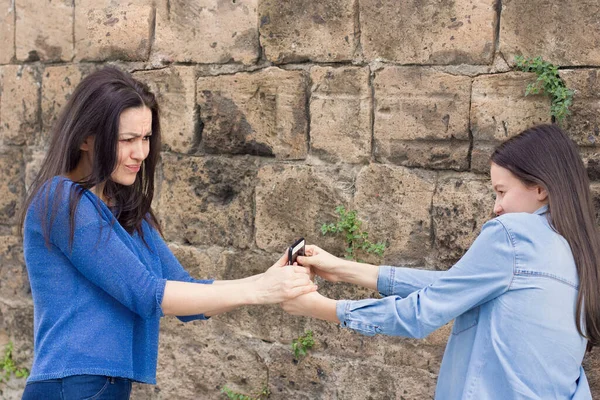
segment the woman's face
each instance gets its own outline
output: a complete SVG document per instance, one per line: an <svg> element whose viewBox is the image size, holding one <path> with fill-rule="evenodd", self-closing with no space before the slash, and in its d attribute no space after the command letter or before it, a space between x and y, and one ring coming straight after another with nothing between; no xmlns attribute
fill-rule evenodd
<svg viewBox="0 0 600 400"><path fill-rule="evenodd" d="M547 203L547 194L546 190L537 185L531 186L527 186L511 172L509 170L492 163L490 171L492 185L496 198L493 212L498 216L507 213L523 212L532 213Z"/></svg>
<svg viewBox="0 0 600 400"><path fill-rule="evenodd" d="M118 152L118 163L115 169L111 175L111 179L115 182L127 186L132 185L135 181L138 173L141 169L141 164L148 155L150 150L150 137L152 134L152 111L143 105L142 107L128 108L121 113L119 123L119 132L117 154Z"/></svg>

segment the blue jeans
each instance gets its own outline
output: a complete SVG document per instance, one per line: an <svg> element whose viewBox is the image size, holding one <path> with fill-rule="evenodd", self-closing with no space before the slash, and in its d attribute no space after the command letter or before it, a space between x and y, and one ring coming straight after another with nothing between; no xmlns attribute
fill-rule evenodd
<svg viewBox="0 0 600 400"><path fill-rule="evenodd" d="M36 399L55 400L101 400L105 399L116 400L127 400L130 398L131 386L131 380L123 378L119 378L96 375L76 375L59 379L55 379L28 383L25 388L23 395L22 400L32 400Z"/></svg>

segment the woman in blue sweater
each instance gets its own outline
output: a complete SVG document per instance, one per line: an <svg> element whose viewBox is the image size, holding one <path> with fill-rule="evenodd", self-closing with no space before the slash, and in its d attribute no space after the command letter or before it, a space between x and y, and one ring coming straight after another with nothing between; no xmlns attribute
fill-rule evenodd
<svg viewBox="0 0 600 400"><path fill-rule="evenodd" d="M262 274L234 281L195 280L185 271L162 239L158 222L151 208L154 190L154 176L160 149L159 108L154 96L146 86L116 68L106 68L89 75L78 85L53 128L49 150L27 200L23 220L24 251L34 305L34 358L30 376L23 395L23 399L129 399L132 381L155 384L160 317L173 314L183 321L202 319L243 305L277 303L316 290L304 267L287 266L286 255Z"/></svg>
<svg viewBox="0 0 600 400"><path fill-rule="evenodd" d="M382 334L422 338L454 319L453 326L440 369L435 398L444 400L591 399L590 388L581 364L586 350L600 341L600 243L587 174L575 144L555 125L544 125L529 129L499 146L491 157L491 183L496 199L493 212L498 216L483 226L480 234L464 256L448 272L361 264L340 259L315 246L307 246L307 257L299 257L298 262L313 269L319 276L334 282L343 281L378 290L385 298L357 301L336 301L313 292L283 303L284 309L291 313L329 320L366 335Z"/></svg>

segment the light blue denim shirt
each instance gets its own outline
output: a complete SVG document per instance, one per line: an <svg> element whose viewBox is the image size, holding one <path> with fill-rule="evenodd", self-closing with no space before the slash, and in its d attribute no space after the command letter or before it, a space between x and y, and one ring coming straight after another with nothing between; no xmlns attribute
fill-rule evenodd
<svg viewBox="0 0 600 400"><path fill-rule="evenodd" d="M566 240L552 229L547 219L547 209L545 205L534 213L516 213L506 214L487 222L473 244L460 261L447 271L432 271L384 266L379 268L378 289L385 298L354 301L337 301L337 316L343 326L367 335L381 334L422 338L454 319L453 329L445 351L438 379L435 398L443 400L526 399L592 399L582 364L587 342L576 330L575 311L578 289L578 276L572 253Z"/></svg>

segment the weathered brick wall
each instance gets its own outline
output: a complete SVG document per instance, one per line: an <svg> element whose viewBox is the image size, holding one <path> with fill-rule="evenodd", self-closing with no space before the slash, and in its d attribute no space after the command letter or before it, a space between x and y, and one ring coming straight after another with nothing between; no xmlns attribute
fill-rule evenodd
<svg viewBox="0 0 600 400"><path fill-rule="evenodd" d="M158 95L163 111L164 145L155 206L172 249L194 276L234 279L265 270L294 238L301 236L334 252L343 253L343 245L336 239L320 236L319 225L333 220L336 204L357 209L373 239L388 241L385 263L447 269L463 254L491 214L492 195L487 174L489 154L496 144L532 124L550 121L549 100L543 96L524 97L525 87L535 76L514 71L514 55L541 56L561 67L561 76L575 92L573 113L563 124L581 147L596 197L600 199L600 153L597 142L600 131L600 25L596 24L600 9L598 1L514 0L397 1L393 0L153 0L51 0L0 0L0 345L12 339L17 363L29 365L32 357L32 302L17 229L17 213L47 145L49 128L82 76L106 64L117 64L149 84ZM157 386L136 385L133 399L214 399L223 385L249 394L267 384L275 399L431 399L449 328L443 328L423 340L360 336L327 323L288 316L275 306L240 309L203 323L184 324L166 317L162 327ZM313 352L299 362L294 362L289 342L307 329L314 330L317 343ZM336 298L363 298L375 294L355 287L322 283L322 292ZM594 392L600 396L600 363L596 351L584 361ZM14 378L3 387L5 398L18 398L24 382Z"/></svg>

